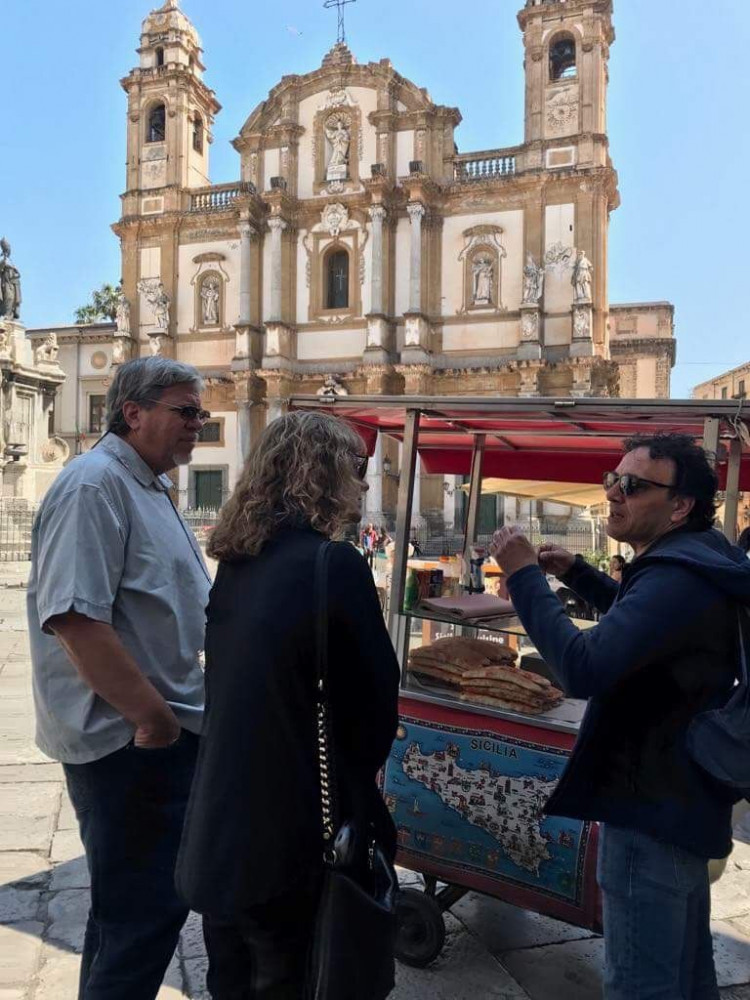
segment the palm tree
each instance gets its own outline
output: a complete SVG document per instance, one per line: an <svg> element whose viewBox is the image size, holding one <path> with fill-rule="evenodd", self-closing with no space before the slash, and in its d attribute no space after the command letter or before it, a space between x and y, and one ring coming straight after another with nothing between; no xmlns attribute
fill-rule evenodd
<svg viewBox="0 0 750 1000"><path fill-rule="evenodd" d="M117 307L121 289L121 282L116 286L109 284L103 284L99 289L92 291L91 302L77 309L75 313L75 322L81 324L88 324L106 321L116 321Z"/></svg>

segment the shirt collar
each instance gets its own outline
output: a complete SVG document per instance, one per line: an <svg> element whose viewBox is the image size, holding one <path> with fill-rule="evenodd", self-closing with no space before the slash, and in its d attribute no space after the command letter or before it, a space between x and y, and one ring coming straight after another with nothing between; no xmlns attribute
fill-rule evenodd
<svg viewBox="0 0 750 1000"><path fill-rule="evenodd" d="M130 444L116 434L109 432L99 441L98 445L118 460L134 477L139 483L145 487L153 486L159 490L166 491L174 485L166 474L157 475Z"/></svg>

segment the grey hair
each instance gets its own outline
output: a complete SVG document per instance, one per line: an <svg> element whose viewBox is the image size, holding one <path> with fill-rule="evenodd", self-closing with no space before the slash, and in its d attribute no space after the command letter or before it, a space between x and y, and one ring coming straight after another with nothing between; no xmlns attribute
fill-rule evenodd
<svg viewBox="0 0 750 1000"><path fill-rule="evenodd" d="M197 369L190 365L169 358L155 356L134 359L119 366L107 394L106 404L107 414L107 430L120 436L125 435L129 429L123 413L124 404L129 400L149 410L153 405L153 400L158 400L166 389L178 385L192 385L199 393L203 388L203 380Z"/></svg>

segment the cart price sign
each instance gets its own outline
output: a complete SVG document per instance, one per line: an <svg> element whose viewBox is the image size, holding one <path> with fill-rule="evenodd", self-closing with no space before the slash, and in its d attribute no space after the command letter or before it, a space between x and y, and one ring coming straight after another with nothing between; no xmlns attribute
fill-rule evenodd
<svg viewBox="0 0 750 1000"><path fill-rule="evenodd" d="M561 749L480 731L402 717L398 735L385 771L383 793L397 827L400 851L422 856L450 869L475 873L490 883L500 881L575 905L581 904L588 826L576 820L545 816L542 810L562 773L569 754Z"/></svg>

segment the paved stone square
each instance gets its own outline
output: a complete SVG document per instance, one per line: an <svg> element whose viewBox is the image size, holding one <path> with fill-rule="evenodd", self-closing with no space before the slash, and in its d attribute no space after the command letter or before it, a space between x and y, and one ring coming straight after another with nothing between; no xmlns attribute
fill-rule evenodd
<svg viewBox="0 0 750 1000"><path fill-rule="evenodd" d="M65 793L61 767L48 761L34 746L29 656L25 622L25 564L0 564L0 1000L72 1000L76 996L79 960L88 903L88 875L72 809ZM439 959L427 971L400 967L394 1000L593 1000L601 996L603 941L589 932L471 893L446 914L446 945ZM723 1000L750 1000L750 846L738 840L722 879L713 887L715 947ZM199 918L191 914L158 1000L205 999L205 960Z"/></svg>

